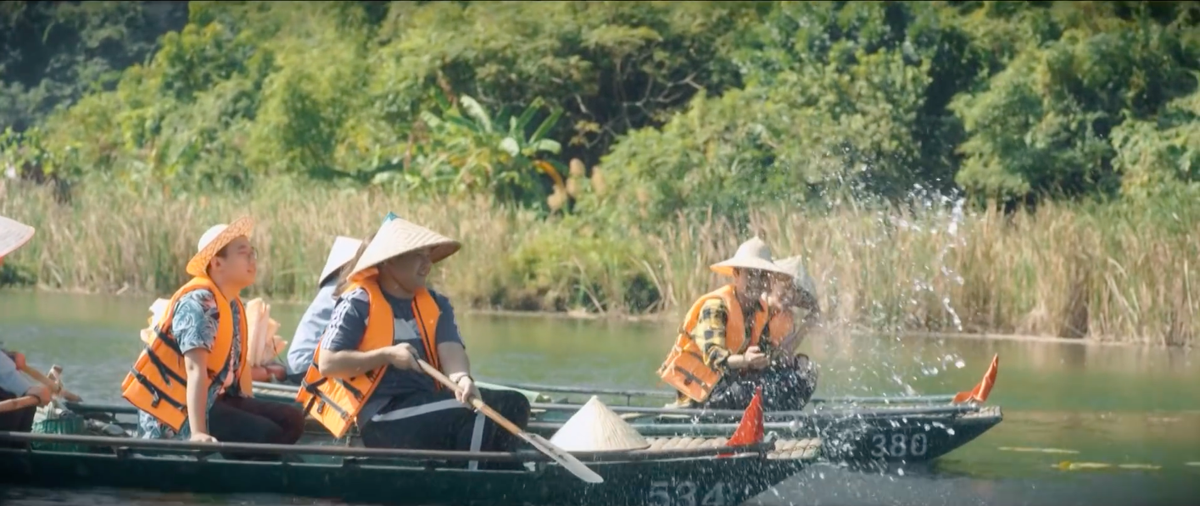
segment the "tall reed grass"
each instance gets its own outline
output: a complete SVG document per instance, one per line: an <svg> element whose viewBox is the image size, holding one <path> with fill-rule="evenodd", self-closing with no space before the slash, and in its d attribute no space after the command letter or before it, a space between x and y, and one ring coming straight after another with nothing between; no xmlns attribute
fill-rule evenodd
<svg viewBox="0 0 1200 506"><path fill-rule="evenodd" d="M417 203L377 192L282 184L244 196L168 196L150 190L135 196L122 191L80 190L69 205L57 204L48 190L10 181L1 189L0 214L37 227L36 239L5 261L3 280L34 283L43 288L165 296L185 280L183 268L206 228L247 213L259 221L253 240L260 251L258 284L252 291L276 300L306 301L314 294L316 277L335 235L365 236L373 232L387 210L463 241L464 249L434 270L432 283L459 304L475 308L591 312L612 315L651 313L677 318L694 298L722 282L706 266L731 255L746 234L737 233L746 226L720 217L685 218L648 227L598 223L575 217L545 219L529 211L501 208L486 199ZM1200 321L1200 290L1193 263L1200 251L1200 205L1184 203L1180 209L1119 206L1044 206L1035 213L955 212L941 207L915 207L915 211L867 211L847 207L819 213L769 208L752 213L748 228L767 240L777 258L800 254L816 282L827 323L888 331L929 331L1007 333L1177 345L1190 344Z"/></svg>

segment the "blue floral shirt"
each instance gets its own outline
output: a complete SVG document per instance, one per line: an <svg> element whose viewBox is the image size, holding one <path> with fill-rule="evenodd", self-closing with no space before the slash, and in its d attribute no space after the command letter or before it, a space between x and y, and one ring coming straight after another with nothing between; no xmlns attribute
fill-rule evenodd
<svg viewBox="0 0 1200 506"><path fill-rule="evenodd" d="M212 351L218 324L218 310L215 298L211 291L204 289L197 289L182 296L176 304L171 323L172 334L178 343L182 354L199 347ZM226 365L218 374L208 389L206 413L210 410L228 375L237 370L241 347L240 324L241 314L236 304L231 303L231 311L234 321L234 336L232 348ZM172 439L185 440L190 438L190 424L186 419L178 433L148 413L139 411L138 436L147 439Z"/></svg>

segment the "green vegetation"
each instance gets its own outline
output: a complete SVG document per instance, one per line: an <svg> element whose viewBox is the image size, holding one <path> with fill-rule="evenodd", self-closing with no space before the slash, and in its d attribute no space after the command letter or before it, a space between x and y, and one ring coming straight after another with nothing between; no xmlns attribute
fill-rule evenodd
<svg viewBox="0 0 1200 506"><path fill-rule="evenodd" d="M271 296L304 299L332 234L365 235L388 207L464 239L470 250L441 273L450 294L475 306L622 313L677 310L716 281L702 269L754 231L784 253L803 252L839 322L893 329L957 329L955 313L965 329L1182 343L1200 313L1188 258L1196 258L1200 187L1200 7L1187 2L636 2L344 2L340 3L188 2L186 25L172 26L172 6L153 10L150 3L15 4L0 9L17 34L69 32L65 39L0 38L5 48L36 48L1 60L0 116L12 126L0 140L3 161L33 183L8 183L0 212L41 225L38 247L14 256L0 277L53 287L164 292L177 283L194 234L249 207L271 232L262 289ZM950 219L956 192L967 200L962 217ZM29 185L55 180L53 198ZM89 222L96 235L72 231Z"/></svg>

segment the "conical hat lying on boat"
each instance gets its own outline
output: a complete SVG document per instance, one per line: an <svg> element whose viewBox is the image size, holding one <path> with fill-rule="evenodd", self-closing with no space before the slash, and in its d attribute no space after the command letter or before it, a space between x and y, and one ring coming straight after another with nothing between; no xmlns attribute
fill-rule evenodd
<svg viewBox="0 0 1200 506"><path fill-rule="evenodd" d="M551 438L551 442L567 451L582 451L591 452L636 450L648 448L651 444L631 426L609 408L594 395L589 401L566 422Z"/></svg>

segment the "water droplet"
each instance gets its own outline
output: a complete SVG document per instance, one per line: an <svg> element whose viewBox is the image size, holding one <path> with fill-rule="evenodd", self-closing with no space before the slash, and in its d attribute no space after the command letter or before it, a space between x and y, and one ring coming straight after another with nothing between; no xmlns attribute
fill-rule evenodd
<svg viewBox="0 0 1200 506"><path fill-rule="evenodd" d="M953 364L958 368L960 369L964 367L965 367L965 363L966 362L961 359L958 360Z"/></svg>

